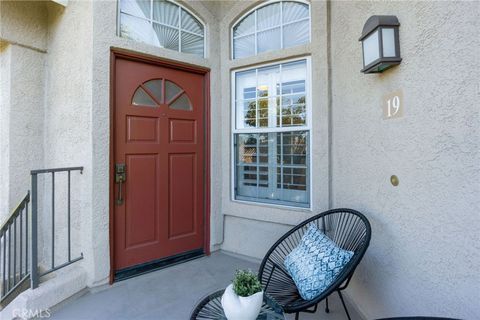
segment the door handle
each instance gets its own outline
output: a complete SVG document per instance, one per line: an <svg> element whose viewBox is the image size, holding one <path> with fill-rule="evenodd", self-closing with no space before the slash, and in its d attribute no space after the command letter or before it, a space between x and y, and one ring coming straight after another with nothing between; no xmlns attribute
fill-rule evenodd
<svg viewBox="0 0 480 320"><path fill-rule="evenodd" d="M123 203L122 188L123 183L126 182L126 168L125 164L116 163L115 168L115 183L119 185L118 188L118 193L116 203L118 205L122 205Z"/></svg>

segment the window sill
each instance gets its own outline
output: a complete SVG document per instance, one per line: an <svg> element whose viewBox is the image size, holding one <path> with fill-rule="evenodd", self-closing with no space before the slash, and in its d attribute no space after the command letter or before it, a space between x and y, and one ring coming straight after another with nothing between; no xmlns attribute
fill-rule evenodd
<svg viewBox="0 0 480 320"><path fill-rule="evenodd" d="M251 201L246 200L232 199L231 201L235 203L245 204L248 205L252 206L269 207L273 209L278 209L290 211L311 212L312 212L312 210L311 203L309 207L292 206L281 204L277 204L265 202L261 202Z"/></svg>
<svg viewBox="0 0 480 320"><path fill-rule="evenodd" d="M236 217L244 219L260 221L284 225L293 226L312 216L313 212L313 208L307 208L295 207L265 203L260 203L231 199L226 203L223 204L222 211L222 215Z"/></svg>
<svg viewBox="0 0 480 320"><path fill-rule="evenodd" d="M285 211L292 211L303 212L308 213L313 211L313 210L310 203L310 207L300 207L284 205L269 203L258 202L250 201L245 200L231 199L232 204L238 204L257 207L262 208L267 208L280 210Z"/></svg>

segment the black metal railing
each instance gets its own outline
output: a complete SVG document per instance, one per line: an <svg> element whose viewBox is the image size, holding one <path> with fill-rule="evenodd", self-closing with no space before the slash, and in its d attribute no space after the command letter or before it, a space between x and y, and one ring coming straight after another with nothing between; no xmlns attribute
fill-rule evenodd
<svg viewBox="0 0 480 320"><path fill-rule="evenodd" d="M0 229L0 252L1 282L2 280L0 302L2 302L7 298L28 279L30 275L29 256L29 214L28 205L30 201L30 193L27 194Z"/></svg>
<svg viewBox="0 0 480 320"><path fill-rule="evenodd" d="M31 286L33 290L38 287L40 277L67 266L83 258L82 252L78 257L72 258L71 239L71 171L79 171L83 174L83 167L67 167L65 168L60 168L36 170L31 171L32 188L31 193L32 191L32 241L31 260L32 266L37 266L31 269ZM51 175L51 259L50 265L45 272L40 273L38 268L38 176L42 174ZM67 246L68 254L67 261L58 264L55 260L55 219L56 215L55 208L55 174L62 172L67 172L67 208L66 212L67 220Z"/></svg>
<svg viewBox="0 0 480 320"><path fill-rule="evenodd" d="M20 293L29 287L33 289L38 287L40 277L67 266L83 258L83 254L72 258L71 215L71 192L72 180L71 173L75 171L83 172L83 167L68 167L62 168L31 170L31 189L1 227L0 232L0 305L5 306ZM38 181L39 175L51 175L51 219L50 223L51 235L51 261L45 271L40 272L38 248L39 240L39 206L38 195L39 185ZM64 214L66 219L67 245L66 261L55 262L55 232L55 219L60 214ZM66 212L55 212L56 173L66 173L66 188L65 192L66 202ZM42 227L48 222L42 220ZM48 217L42 215L42 219L48 219ZM29 204L31 200L31 209L29 212ZM41 185L46 188L46 183ZM49 247L45 242L44 247Z"/></svg>

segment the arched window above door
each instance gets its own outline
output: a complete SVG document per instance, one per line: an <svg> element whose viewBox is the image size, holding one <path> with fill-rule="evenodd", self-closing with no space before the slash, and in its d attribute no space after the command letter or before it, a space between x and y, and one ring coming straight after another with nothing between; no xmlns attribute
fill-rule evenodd
<svg viewBox="0 0 480 320"><path fill-rule="evenodd" d="M203 23L189 11L175 2L167 0L119 0L119 35L133 40L181 52L204 56L205 38L205 28Z"/></svg>
<svg viewBox="0 0 480 320"><path fill-rule="evenodd" d="M293 1L277 1L262 4L250 11L239 19L232 27L232 47L233 59L241 58L256 55L263 52L291 47L303 44L310 42L310 7L307 2Z"/></svg>

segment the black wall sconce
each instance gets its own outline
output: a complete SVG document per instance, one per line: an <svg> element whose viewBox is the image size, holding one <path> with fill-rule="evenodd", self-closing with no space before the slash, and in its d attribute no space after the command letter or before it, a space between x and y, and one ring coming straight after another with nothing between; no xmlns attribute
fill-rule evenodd
<svg viewBox="0 0 480 320"><path fill-rule="evenodd" d="M363 63L364 68L360 72L367 73L380 73L392 67L392 66L400 64L401 61L399 43L399 26L400 24L396 16L384 16L374 15L367 20L363 28L362 35L358 41L362 41Z"/></svg>

